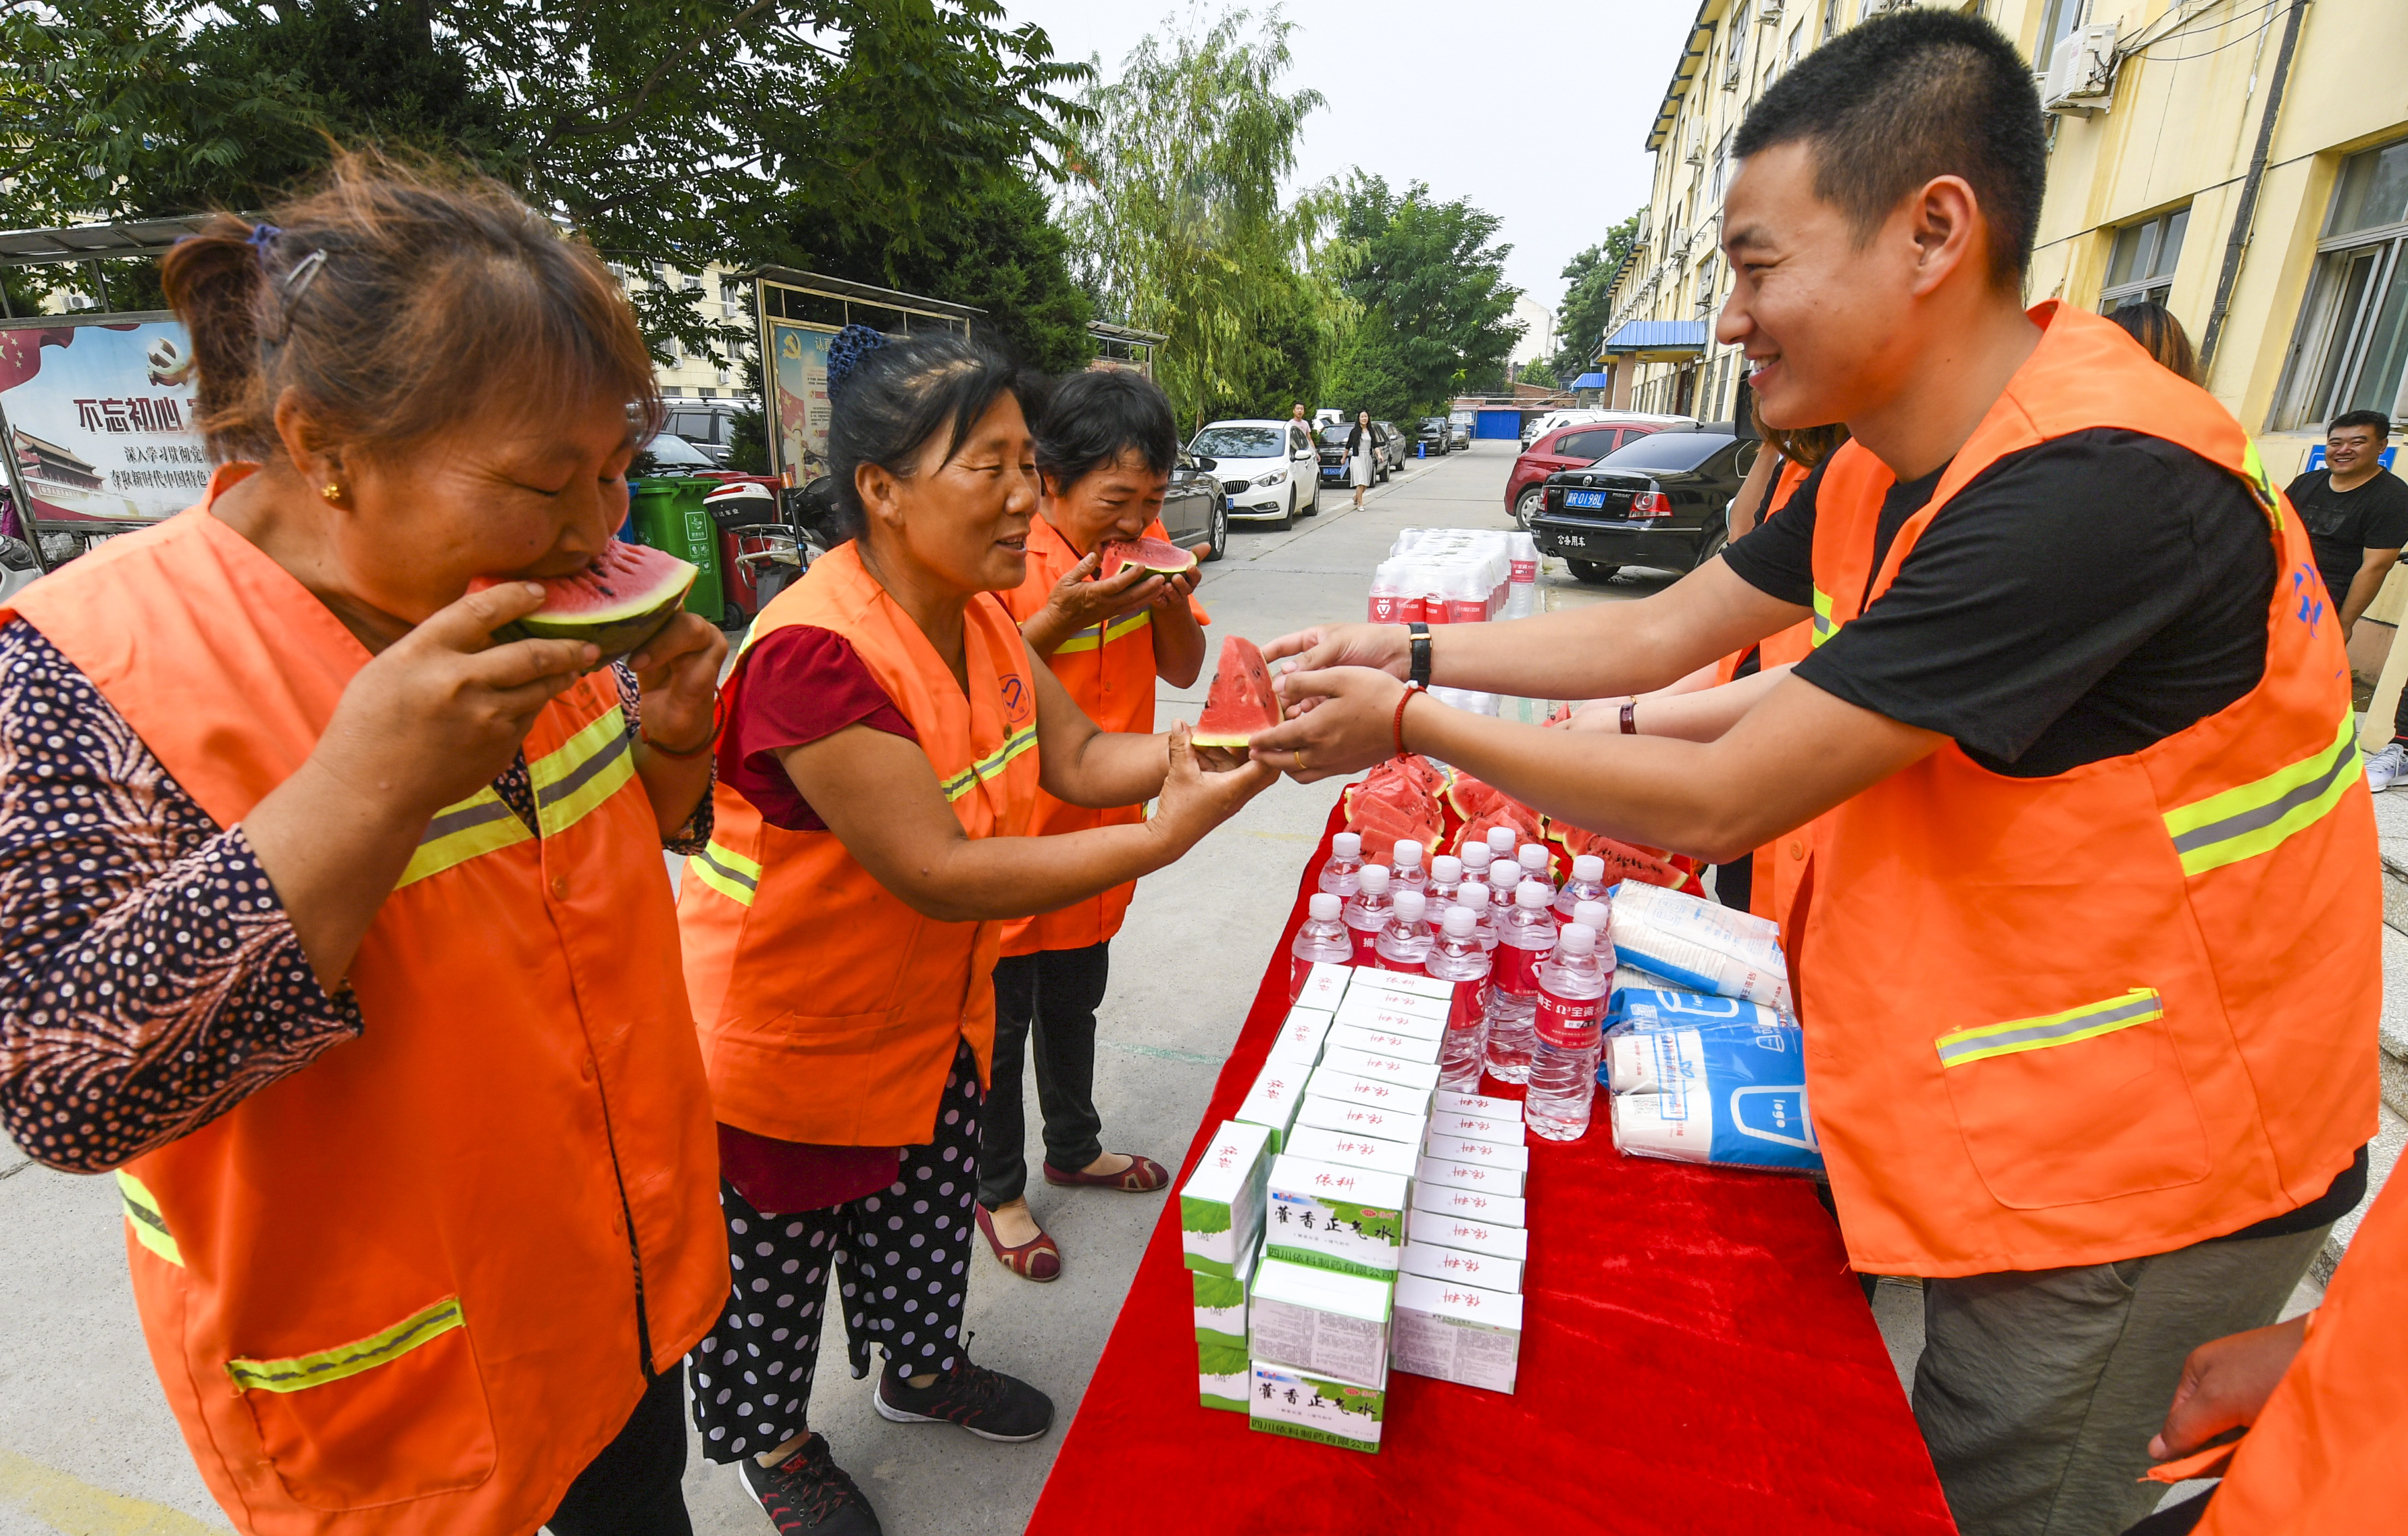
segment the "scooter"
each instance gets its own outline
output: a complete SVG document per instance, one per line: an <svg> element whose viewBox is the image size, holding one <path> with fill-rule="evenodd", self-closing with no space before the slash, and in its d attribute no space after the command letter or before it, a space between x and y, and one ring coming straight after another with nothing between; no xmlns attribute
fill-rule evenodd
<svg viewBox="0 0 2408 1536"><path fill-rule="evenodd" d="M781 488L767 478L731 480L703 499L716 533L731 629L752 621L767 603L801 575L808 562L801 542L782 505Z"/></svg>

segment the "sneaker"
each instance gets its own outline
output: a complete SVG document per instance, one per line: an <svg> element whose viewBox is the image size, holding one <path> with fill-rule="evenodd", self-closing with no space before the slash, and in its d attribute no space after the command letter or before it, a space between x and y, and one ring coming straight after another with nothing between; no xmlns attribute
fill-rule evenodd
<svg viewBox="0 0 2408 1536"><path fill-rule="evenodd" d="M787 1460L768 1469L748 1456L735 1465L747 1491L761 1504L780 1536L883 1536L873 1509L847 1473L834 1464L824 1435L815 1434Z"/></svg>
<svg viewBox="0 0 2408 1536"><path fill-rule="evenodd" d="M1048 1397L1025 1382L970 1362L967 1356L968 1336L954 1370L919 1389L910 1386L905 1372L890 1359L872 1396L878 1415L893 1422L951 1422L990 1441L1023 1442L1043 1436L1053 1422L1054 1405Z"/></svg>
<svg viewBox="0 0 2408 1536"><path fill-rule="evenodd" d="M2408 777L2408 743L2394 741L2376 752L2367 756L2364 764L2369 789L2372 792L2383 792L2401 778Z"/></svg>

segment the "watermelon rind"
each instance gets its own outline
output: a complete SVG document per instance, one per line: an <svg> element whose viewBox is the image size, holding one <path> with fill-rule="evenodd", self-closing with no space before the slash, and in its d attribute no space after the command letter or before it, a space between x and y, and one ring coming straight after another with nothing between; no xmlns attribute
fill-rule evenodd
<svg viewBox="0 0 2408 1536"><path fill-rule="evenodd" d="M1193 554L1163 540L1148 537L1131 541L1106 541L1099 547L1103 557L1099 576L1109 579L1129 564L1138 564L1154 574L1168 576L1184 574L1197 568L1197 560Z"/></svg>
<svg viewBox="0 0 2408 1536"><path fill-rule="evenodd" d="M594 669L611 664L640 648L674 619L699 573L695 565L660 550L612 541L586 572L571 577L538 578L549 595L538 609L492 632L497 644L533 638L581 641L595 645L600 653ZM471 592L508 578L479 578L470 584Z"/></svg>
<svg viewBox="0 0 2408 1536"><path fill-rule="evenodd" d="M1197 746L1224 748L1243 748L1253 735L1279 724L1283 718L1259 647L1240 635L1224 639L1215 676L1203 710L1190 738Z"/></svg>

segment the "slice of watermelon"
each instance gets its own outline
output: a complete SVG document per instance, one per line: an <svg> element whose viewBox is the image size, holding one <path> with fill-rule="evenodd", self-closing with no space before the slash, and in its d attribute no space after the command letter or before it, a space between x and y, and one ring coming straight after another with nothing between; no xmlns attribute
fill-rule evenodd
<svg viewBox="0 0 2408 1536"><path fill-rule="evenodd" d="M1184 574L1197 566L1197 560L1193 554L1161 539L1146 537L1132 541L1107 541L1099 546L1102 557L1098 578L1109 579L1133 563L1157 575L1173 576Z"/></svg>
<svg viewBox="0 0 2408 1536"><path fill-rule="evenodd" d="M582 640L595 645L602 654L595 666L607 665L637 650L671 621L698 574L696 566L660 550L613 540L584 572L567 577L538 578L548 594L538 609L493 632L495 641L503 643L530 638ZM470 580L467 590L472 593L521 578L479 576Z"/></svg>
<svg viewBox="0 0 2408 1536"><path fill-rule="evenodd" d="M1246 638L1231 635L1223 641L1216 675L1191 739L1197 746L1241 749L1254 734L1280 724L1283 718L1281 704L1260 648Z"/></svg>
<svg viewBox="0 0 2408 1536"><path fill-rule="evenodd" d="M1360 834L1365 857L1374 862L1389 862L1396 841L1410 838L1428 848L1436 846L1444 828L1444 811L1433 787L1440 777L1424 758L1388 759L1371 770L1362 782L1347 789L1344 799L1348 829Z"/></svg>

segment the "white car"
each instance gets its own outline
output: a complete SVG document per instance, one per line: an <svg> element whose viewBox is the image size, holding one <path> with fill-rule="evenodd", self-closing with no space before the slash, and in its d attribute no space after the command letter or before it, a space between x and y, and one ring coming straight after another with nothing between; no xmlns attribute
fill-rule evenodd
<svg viewBox="0 0 2408 1536"><path fill-rule="evenodd" d="M1192 456L1211 462L1212 473L1222 481L1227 501L1227 516L1230 521L1268 519L1279 529L1289 528L1297 518L1318 512L1318 451L1305 423L1267 419L1217 421L1201 429L1189 446Z"/></svg>
<svg viewBox="0 0 2408 1536"><path fill-rule="evenodd" d="M1525 448L1538 437L1561 426L1592 422L1602 419L1606 413L1595 409L1569 408L1546 412L1525 424L1520 438Z"/></svg>

